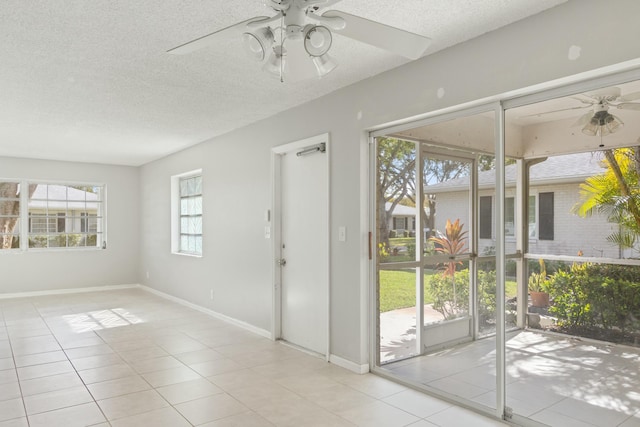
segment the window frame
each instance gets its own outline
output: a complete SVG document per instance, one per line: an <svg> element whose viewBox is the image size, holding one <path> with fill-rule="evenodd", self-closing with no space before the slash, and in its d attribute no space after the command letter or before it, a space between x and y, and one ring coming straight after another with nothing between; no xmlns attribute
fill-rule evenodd
<svg viewBox="0 0 640 427"><path fill-rule="evenodd" d="M490 239L495 240L494 220L495 208L495 195L484 195L479 197L479 239ZM527 212L528 236L529 241L546 240L539 238L540 216L540 207L538 193L536 190L529 193L529 199L534 201L534 225L532 231L530 227L531 223L530 211ZM515 201L515 195L508 193L505 197L505 225L508 217L506 210L507 204L506 200L510 199L513 200L513 215L514 223L513 227L514 233L509 235L505 229L505 237L507 241L515 241L515 231L518 226L518 216L516 212L517 207ZM488 199L489 216L483 216L483 201L486 205ZM529 201L526 206L529 209L531 202ZM490 237L485 233L490 229ZM488 208L485 204L484 209ZM554 211L551 215L554 216ZM552 194L554 192L547 192Z"/></svg>
<svg viewBox="0 0 640 427"><path fill-rule="evenodd" d="M106 205L107 201L107 185L103 183L91 182L80 182L34 179L13 179L0 179L1 182L17 183L20 187L19 200L19 231L12 234L19 236L19 247L5 250L0 249L0 253L18 253L52 251L86 251L106 249L107 231ZM54 200L66 204L64 213L60 212L53 214L45 213L41 215L32 215L33 206L30 206L30 202L37 201L43 202L48 206L49 198L32 199L28 190L31 185L39 185L69 187L96 187L100 189L98 201L88 202L85 198L84 203L93 203L97 205L95 214L96 224L101 220L101 227L97 227L95 232L84 232L72 230L66 231L68 223L79 217L69 215L69 202L80 202L75 200L69 200L67 192L64 199ZM96 235L96 245L87 246L83 245L68 246L68 235L84 235L87 239L90 234ZM30 238L36 235L47 235L47 246L30 246ZM50 236L65 236L65 246L49 246L49 240ZM46 232L32 232L34 219L38 220L46 228ZM59 227L64 223L66 228L60 232Z"/></svg>
<svg viewBox="0 0 640 427"><path fill-rule="evenodd" d="M203 203L204 199L203 185L204 183L204 176L201 169L197 169L191 171L171 176L171 253L177 255L189 256L199 258L203 256L204 252L204 205L199 215L202 226L201 232L195 235L200 237L201 241L200 246L200 252L194 251L183 250L181 246L182 228L182 218L184 217L181 213L181 202L182 198L181 187L181 181L196 177L200 177L200 191L199 196Z"/></svg>
<svg viewBox="0 0 640 427"><path fill-rule="evenodd" d="M19 186L18 194L14 197L2 197L0 201L9 201L18 202L19 206L17 215L4 215L5 218L17 218L17 222L16 226L19 227L18 232L15 232L15 228L11 233L6 233L6 235L12 236L12 247L5 249L0 249L0 253L14 253L21 250L19 245L17 248L13 247L13 238L17 236L19 244L20 246L22 244L22 238L21 231L24 227L24 220L22 214L22 208L24 201L22 197L22 189L24 188L22 180L16 179L0 179L0 183L15 184ZM5 236L5 233L1 234Z"/></svg>

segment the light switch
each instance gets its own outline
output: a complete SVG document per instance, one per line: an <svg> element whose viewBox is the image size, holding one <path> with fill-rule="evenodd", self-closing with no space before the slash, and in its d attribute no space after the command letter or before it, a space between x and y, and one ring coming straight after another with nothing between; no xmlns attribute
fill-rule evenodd
<svg viewBox="0 0 640 427"><path fill-rule="evenodd" d="M270 239L270 235L271 229L270 231L270 226L265 226L264 229L264 235L265 239Z"/></svg>
<svg viewBox="0 0 640 427"><path fill-rule="evenodd" d="M338 229L338 237L339 241L344 242L346 241L346 227L344 226L340 226Z"/></svg>

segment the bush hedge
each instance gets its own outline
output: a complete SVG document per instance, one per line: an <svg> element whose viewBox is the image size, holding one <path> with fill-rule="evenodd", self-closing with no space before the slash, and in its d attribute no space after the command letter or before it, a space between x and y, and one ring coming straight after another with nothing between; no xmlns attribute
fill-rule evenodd
<svg viewBox="0 0 640 427"><path fill-rule="evenodd" d="M453 319L467 314L469 310L469 269L464 269L455 272L454 277L442 274L441 272L434 274L428 278L428 285L432 296L434 300L433 304L433 308L441 313L446 320ZM496 276L495 271L478 271L478 294L479 304L478 308L480 324L488 324L495 322L496 290Z"/></svg>
<svg viewBox="0 0 640 427"><path fill-rule="evenodd" d="M549 293L552 304L549 311L557 317L559 326L575 331L602 329L606 331L616 331L622 333L640 331L640 268L635 266L612 265L583 263L573 265L569 270L559 270L550 276L544 285Z"/></svg>

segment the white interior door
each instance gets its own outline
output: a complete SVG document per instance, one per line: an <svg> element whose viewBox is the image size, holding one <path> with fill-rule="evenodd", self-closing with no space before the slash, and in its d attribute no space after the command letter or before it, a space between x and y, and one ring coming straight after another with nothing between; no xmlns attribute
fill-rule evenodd
<svg viewBox="0 0 640 427"><path fill-rule="evenodd" d="M276 242L276 256L279 256L280 296L280 338L298 346L326 356L328 352L328 314L329 272L328 249L329 234L328 219L328 154L323 150L314 150L327 142L326 137L317 142L315 138L284 146L279 149L287 150L277 154L277 162L279 166L279 212L280 235Z"/></svg>

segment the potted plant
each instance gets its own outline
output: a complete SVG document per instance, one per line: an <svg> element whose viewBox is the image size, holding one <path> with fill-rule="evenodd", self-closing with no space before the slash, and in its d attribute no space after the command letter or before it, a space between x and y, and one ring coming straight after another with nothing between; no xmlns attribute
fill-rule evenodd
<svg viewBox="0 0 640 427"><path fill-rule="evenodd" d="M549 306L549 296L546 285L547 279L546 267L543 259L539 259L540 269L540 273L533 273L529 276L528 283L529 294L531 298L531 302L532 306L542 308Z"/></svg>

